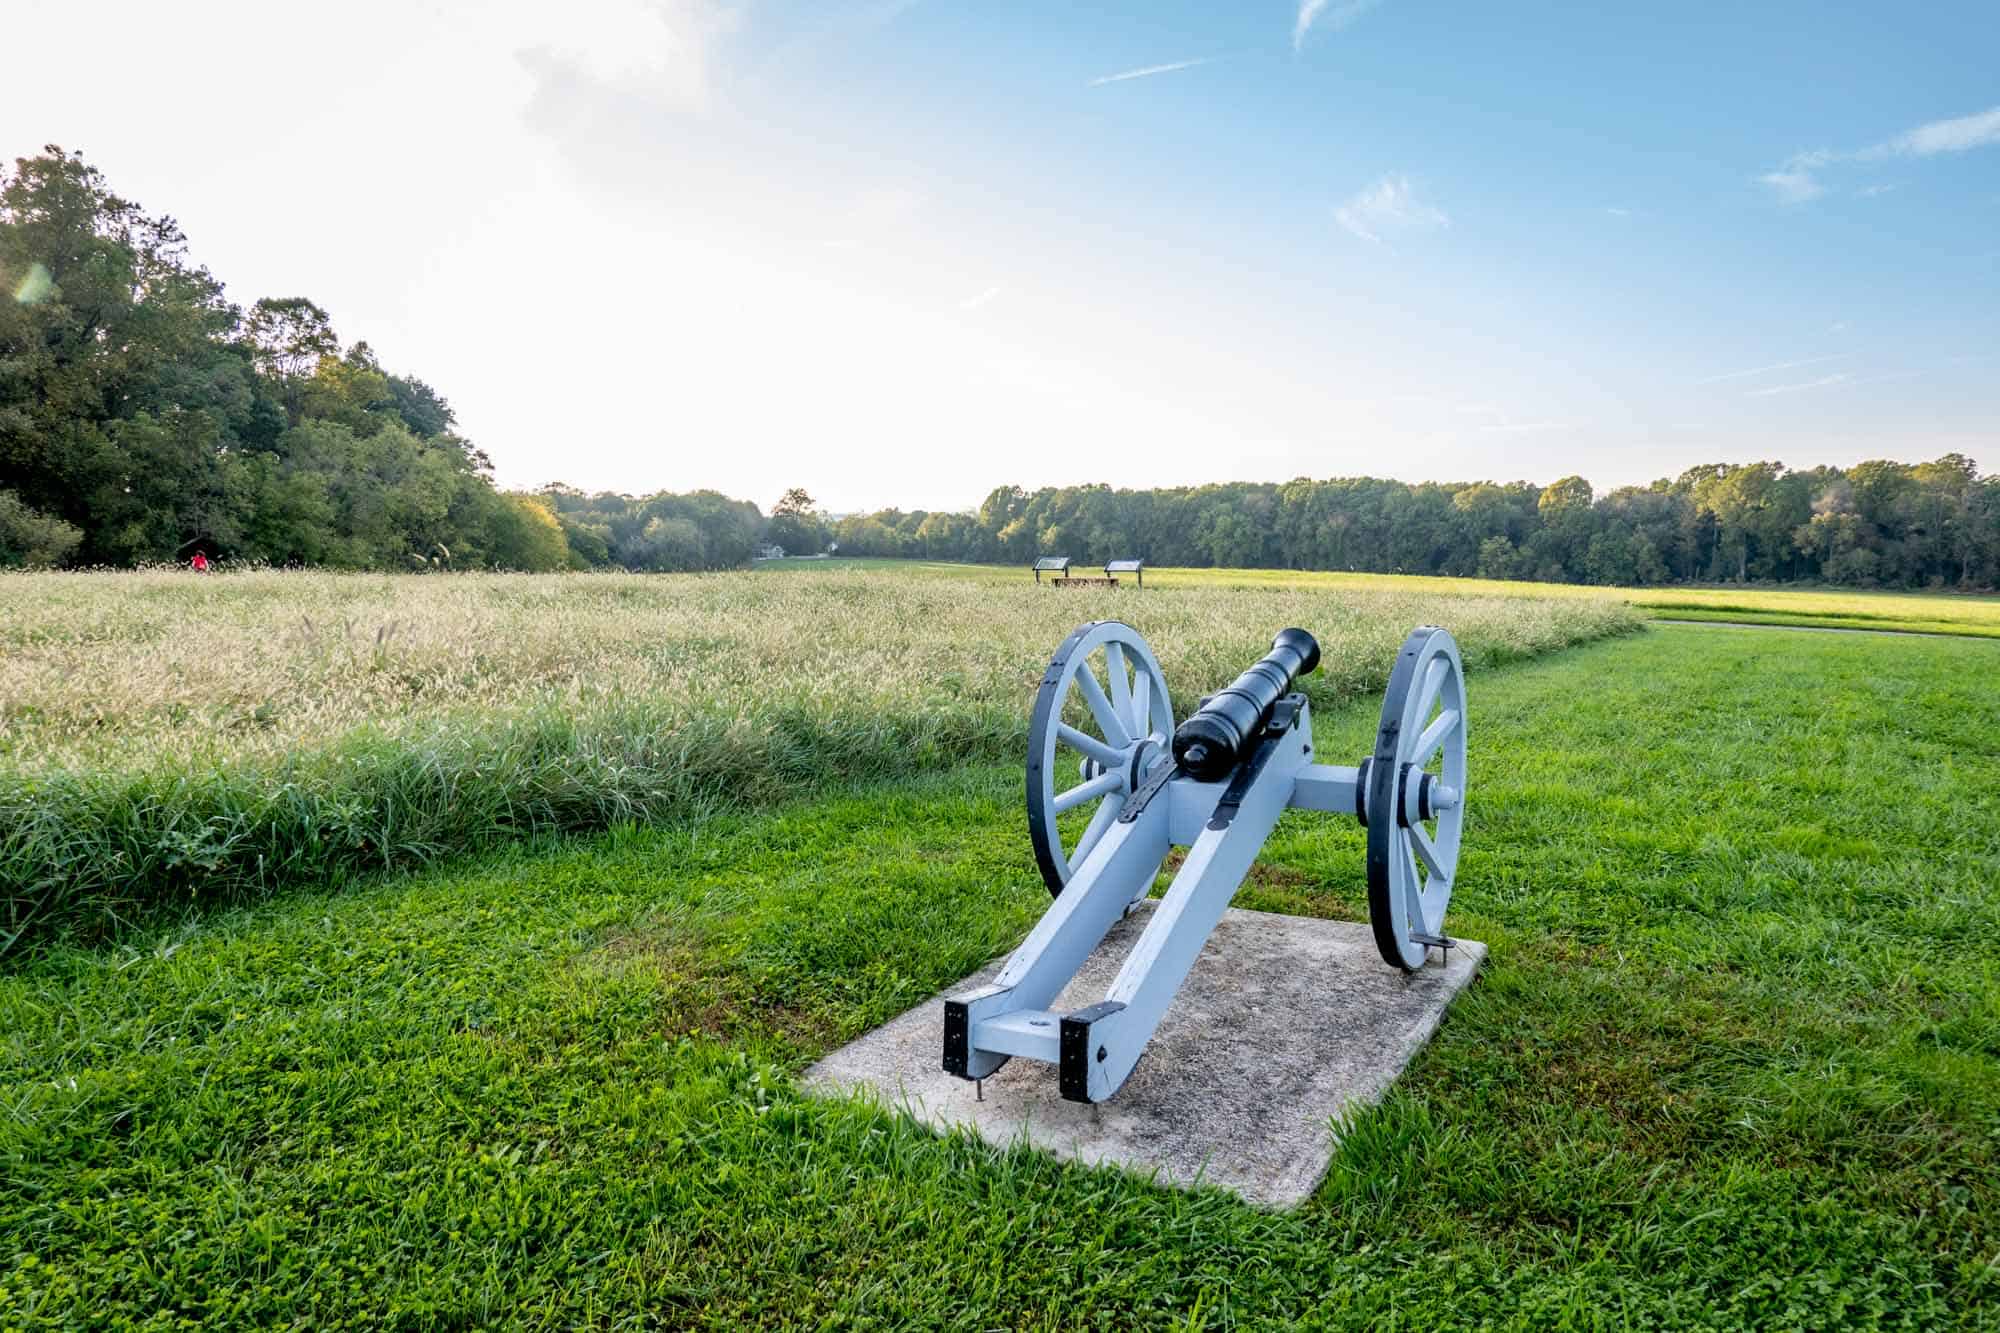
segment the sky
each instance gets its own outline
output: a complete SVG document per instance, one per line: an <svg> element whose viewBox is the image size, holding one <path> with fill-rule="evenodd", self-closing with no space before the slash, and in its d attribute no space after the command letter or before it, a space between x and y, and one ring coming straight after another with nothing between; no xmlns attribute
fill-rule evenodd
<svg viewBox="0 0 2000 1333"><path fill-rule="evenodd" d="M638 493L711 487L763 506L800 484L829 509L968 509L999 484L1152 486L1336 476L1644 483L1704 462L1774 459L1795 467L1959 453L2000 472L2000 7L1988 0L1859 6L1787 1L1659 6L1394 0L974 4L959 0L564 0L351 0L343 6L11 0L0 13L0 156L81 149L122 195L177 218L233 300L306 295L331 311L340 334L443 392L510 488L555 482Z"/></svg>

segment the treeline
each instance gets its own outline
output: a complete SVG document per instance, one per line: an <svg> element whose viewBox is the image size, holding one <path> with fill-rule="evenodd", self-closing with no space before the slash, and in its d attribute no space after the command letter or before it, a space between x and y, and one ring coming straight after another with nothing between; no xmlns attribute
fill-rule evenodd
<svg viewBox="0 0 2000 1333"><path fill-rule="evenodd" d="M759 550L1017 563L1056 553L1090 564L1134 556L1161 565L1339 569L1629 585L1754 580L1811 581L1859 586L1990 588L2000 584L2000 482L1957 453L1916 465L1884 461L1792 472L1779 463L1717 464L1599 496L1581 476L1550 484L1424 483L1358 478L1144 490L998 487L974 513L887 510L828 519L802 490L788 491L767 519L755 505L708 491L636 497L550 485L530 495L496 490L488 458L458 432L450 403L422 380L385 369L364 341L343 346L325 310L304 298L260 299L246 310L226 300L222 284L192 260L178 225L119 197L82 158L54 147L0 175L0 565L127 565L189 558L375 569L440 568L699 570L741 567Z"/></svg>
<svg viewBox="0 0 2000 1333"><path fill-rule="evenodd" d="M1885 460L1794 472L1775 462L1706 465L1643 487L1630 485L1598 497L1584 478L1571 476L1544 488L1525 482L1422 483L1358 478L1121 491L1102 485L1041 489L997 488L973 514L888 510L824 522L825 535L845 554L1024 563L1041 554L1059 554L1091 566L1122 557L1165 565L1347 570L1623 585L1759 580L1810 581L1868 587L1992 588L2000 584L2000 476L1981 476L1969 458L1952 454L1914 466Z"/></svg>

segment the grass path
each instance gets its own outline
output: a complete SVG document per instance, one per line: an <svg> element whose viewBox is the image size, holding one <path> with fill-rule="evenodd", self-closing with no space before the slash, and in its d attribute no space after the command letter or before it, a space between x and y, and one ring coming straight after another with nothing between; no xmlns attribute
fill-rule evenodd
<svg viewBox="0 0 2000 1333"><path fill-rule="evenodd" d="M1356 1120L1328 1185L1292 1216L929 1135L864 1107L805 1101L791 1077L818 1053L926 996L1018 939L1045 903L1020 828L1017 766L978 767L691 826L623 834L331 896L302 893L112 949L57 949L0 983L0 1324L303 1321L318 1327L629 1324L1129 1327L1138 1324L1820 1325L1981 1326L2000 1305L2000 965L1975 943L2000 933L2000 709L1990 644L1850 636L1648 633L1480 676L1471 711L1475 783L1453 931L1490 943L1492 961L1387 1103ZM1359 831L1332 817L1289 816L1241 904L1353 917L1362 903ZM1359 755L1374 725L1358 708L1318 719L1322 752Z"/></svg>
<svg viewBox="0 0 2000 1333"><path fill-rule="evenodd" d="M1740 620L1717 617L1661 617L1653 618L1652 624L1670 626L1699 626L1736 629L1789 629L1818 633L1841 633L1904 636L1936 636L1980 639L1988 636L1957 630L1929 630L1884 628L1869 626L1792 622L1773 620Z"/></svg>

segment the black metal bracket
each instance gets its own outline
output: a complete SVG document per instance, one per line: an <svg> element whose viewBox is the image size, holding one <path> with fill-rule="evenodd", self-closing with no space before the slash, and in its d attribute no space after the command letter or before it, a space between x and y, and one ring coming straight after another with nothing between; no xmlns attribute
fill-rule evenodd
<svg viewBox="0 0 2000 1333"><path fill-rule="evenodd" d="M1102 1045L1092 1046L1091 1024L1126 1008L1121 1002L1103 1001L1065 1016L1060 1021L1058 1073L1060 1094L1066 1100L1089 1103L1088 1082L1090 1064L1094 1061L1101 1062L1108 1053Z"/></svg>
<svg viewBox="0 0 2000 1333"><path fill-rule="evenodd" d="M1164 763L1154 770L1150 777L1133 792L1118 816L1118 823L1130 823L1135 821L1151 801L1170 780L1181 773L1179 766L1173 763Z"/></svg>
<svg viewBox="0 0 2000 1333"><path fill-rule="evenodd" d="M945 1001L942 1071L963 1078L971 1078L968 1072L971 1054L969 1010L971 1002L1002 992L1000 987L989 986L976 992Z"/></svg>
<svg viewBox="0 0 2000 1333"><path fill-rule="evenodd" d="M1449 951L1460 943L1453 938L1412 931L1410 935L1412 940L1429 948L1433 947L1441 950L1444 955L1444 966L1449 967Z"/></svg>

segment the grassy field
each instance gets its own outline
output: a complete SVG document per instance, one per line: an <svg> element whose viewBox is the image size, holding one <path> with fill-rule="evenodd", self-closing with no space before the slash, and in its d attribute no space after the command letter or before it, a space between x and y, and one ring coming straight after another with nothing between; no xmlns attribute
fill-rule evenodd
<svg viewBox="0 0 2000 1333"><path fill-rule="evenodd" d="M1111 592L1064 593L948 571L817 568L789 576L381 576L272 572L201 578L182 572L0 576L0 954L59 929L97 931L139 912L240 899L288 884L332 882L517 839L780 799L817 779L867 780L1020 751L1031 692L1052 650L1082 618L1126 615L1158 645L1169 681L1187 699L1257 656L1285 623L1310 624L1326 646L1327 667L1305 687L1322 707L1378 691L1396 647L1412 624L1435 619L1455 628L1474 672L1635 626L1634 614L1611 599L1527 599L1384 585L1372 589L1181 587L1136 601Z"/></svg>
<svg viewBox="0 0 2000 1333"><path fill-rule="evenodd" d="M1601 588L1580 585L1320 571L1164 568L1146 571L1146 590L1198 587L1293 588L1367 594L1391 588L1400 592L1534 598L1619 598L1652 617L1878 630L2000 638L2000 596L1988 594L1913 593L1764 586ZM760 563L759 571L780 572L845 565L890 571L914 569L995 583L1021 582L1031 577L1020 568L887 560L823 561L789 560Z"/></svg>
<svg viewBox="0 0 2000 1333"><path fill-rule="evenodd" d="M835 784L763 813L739 812L325 894L305 891L92 949L51 946L0 981L0 1326L124 1322L339 1326L836 1325L1116 1327L1270 1325L1991 1326L2000 1302L2000 971L1979 943L2000 933L2000 703L1985 643L1665 627L1480 675L1472 688L1473 795L1452 929L1492 945L1489 965L1385 1104L1354 1119L1330 1181L1290 1216L923 1132L868 1107L804 1100L792 1078L816 1054L897 1012L1014 943L1046 903L1021 830L1018 762L977 764L857 789ZM1239 902L1272 910L1358 917L1362 842L1348 820L1292 814ZM1371 707L1315 714L1323 754L1359 755L1373 733Z"/></svg>

